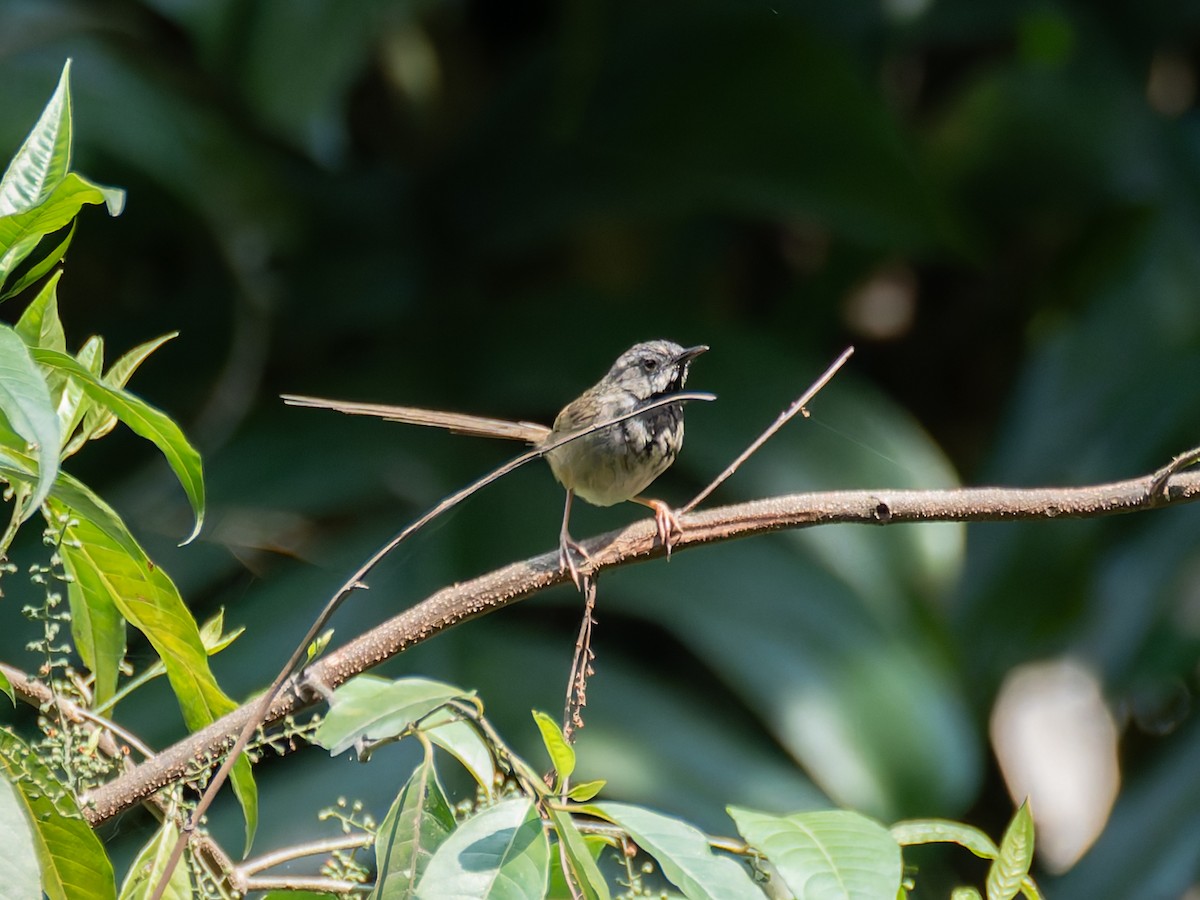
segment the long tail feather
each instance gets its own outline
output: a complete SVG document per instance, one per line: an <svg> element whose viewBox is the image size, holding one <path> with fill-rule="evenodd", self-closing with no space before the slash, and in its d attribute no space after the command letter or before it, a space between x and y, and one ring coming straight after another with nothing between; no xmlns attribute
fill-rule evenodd
<svg viewBox="0 0 1200 900"><path fill-rule="evenodd" d="M520 422L419 408L335 400L297 395L281 395L284 402L292 406L329 409L346 414L368 416L402 423L443 428L454 433L522 441L532 444L540 443L551 432L548 427L536 423Z"/></svg>

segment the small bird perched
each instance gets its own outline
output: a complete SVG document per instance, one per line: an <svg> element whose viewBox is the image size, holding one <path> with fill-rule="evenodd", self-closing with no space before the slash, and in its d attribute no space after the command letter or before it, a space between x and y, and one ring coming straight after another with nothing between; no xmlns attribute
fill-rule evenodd
<svg viewBox="0 0 1200 900"><path fill-rule="evenodd" d="M568 571L577 587L582 584L572 550L588 560L587 552L570 536L568 528L572 501L575 495L596 506L610 506L629 499L653 509L660 539L668 553L681 532L679 521L666 503L639 495L674 462L684 440L683 402L659 406L550 449L544 454L556 479L567 491L560 537L559 559L562 570ZM691 361L709 348L703 345L687 348L663 339L637 344L622 354L602 379L562 409L551 426L410 407L370 404L291 395L282 396L289 405L331 409L349 414L364 415L400 422L444 428L456 433L524 441L536 448L549 445L565 436L637 409L642 405L680 393L685 386Z"/></svg>

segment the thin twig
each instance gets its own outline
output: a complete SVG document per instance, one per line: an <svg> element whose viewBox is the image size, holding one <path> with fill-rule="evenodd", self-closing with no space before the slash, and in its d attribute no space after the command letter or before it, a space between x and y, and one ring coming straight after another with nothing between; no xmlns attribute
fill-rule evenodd
<svg viewBox="0 0 1200 900"><path fill-rule="evenodd" d="M247 879L245 887L246 893L253 893L271 891L301 891L319 893L347 894L355 891L365 892L371 885L350 881L326 878L321 876L260 876Z"/></svg>
<svg viewBox="0 0 1200 900"><path fill-rule="evenodd" d="M136 750L145 758L150 758L154 756L154 751L134 734L111 720L79 706L76 711L80 717L111 733Z"/></svg>
<svg viewBox="0 0 1200 900"><path fill-rule="evenodd" d="M330 854L338 850L357 849L368 846L374 839L371 834L363 834L342 835L285 847L242 862L234 867L240 875L250 876L275 866L310 856Z"/></svg>
<svg viewBox="0 0 1200 900"><path fill-rule="evenodd" d="M1200 446L1179 454L1166 465L1161 468L1155 473L1149 489L1150 494L1152 498L1162 497L1166 485L1171 476L1200 461Z"/></svg>
<svg viewBox="0 0 1200 900"><path fill-rule="evenodd" d="M86 726L91 730L95 724L110 732L102 734L96 746L106 755L116 759L125 759L124 755L112 735L116 734L126 737L127 733L116 727L109 721L91 713L75 702L56 693L43 681L32 677L22 670L4 663L0 663L0 672L7 677L15 692L24 700L34 706L56 705L61 715L75 723L91 723ZM142 753L144 746L137 742L130 742ZM152 756L153 752L147 750L143 755Z"/></svg>
<svg viewBox="0 0 1200 900"><path fill-rule="evenodd" d="M854 347L848 347L805 392L792 404L719 475L693 499L679 511L685 514L694 509L716 490L723 482L733 475L740 466L785 424L799 412L803 411L806 417L808 413L806 406L816 396L841 368L854 352Z"/></svg>
<svg viewBox="0 0 1200 900"><path fill-rule="evenodd" d="M594 673L592 662L595 656L591 646L592 629L595 624L594 613L599 575L593 574L584 577L585 606L570 671L564 712L563 733L568 744L573 743L575 731L584 727L582 711L588 701L586 695L588 678Z"/></svg>

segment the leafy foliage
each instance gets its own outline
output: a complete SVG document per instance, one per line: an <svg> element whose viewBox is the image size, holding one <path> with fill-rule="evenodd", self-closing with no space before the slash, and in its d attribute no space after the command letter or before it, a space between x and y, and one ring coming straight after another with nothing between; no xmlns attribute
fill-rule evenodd
<svg viewBox="0 0 1200 900"><path fill-rule="evenodd" d="M123 388L134 371L166 338L148 342L121 357L106 373L103 367L103 341L92 337L74 357L68 352L56 296L61 272L52 275L14 326L0 325L0 475L10 487L13 499L10 523L0 539L0 556L6 556L20 526L39 510L55 539L67 585L74 643L92 679L89 701L99 707L114 698L126 649L125 623L132 623L158 651L189 728L206 726L237 705L217 686L198 627L166 571L154 564L127 528L119 515L88 487L61 470L60 463L87 442L107 435L119 420L161 449L183 486L195 513L194 537L203 522L205 500L200 456L170 418ZM70 169L72 129L68 63L53 97L0 183L0 283L36 252L43 239L70 223L86 203L106 202L114 216L121 211L123 192L95 187ZM247 847L257 824L256 790L248 761L241 759L234 774L235 788L245 812ZM54 852L45 848L39 854L44 884L54 882ZM65 853L69 865L98 855ZM68 785L41 788L68 796ZM92 835L76 811L77 829ZM67 893L86 889L77 885L61 887ZM42 259L32 268L46 274ZM95 848L111 875L105 854Z"/></svg>
<svg viewBox="0 0 1200 900"><path fill-rule="evenodd" d="M715 842L687 822L643 807L613 802L570 804L567 784L575 757L558 726L545 713L533 713L546 751L555 762L554 779L542 778L494 734L478 705L461 703L462 689L414 678L391 681L361 675L334 693L330 715L315 737L336 755L351 747L350 735L371 736L376 743L415 737L425 746L424 759L401 790L376 835L377 879L373 897L505 896L544 897L552 860L557 860L556 874L573 896L610 897L612 874L603 872L589 846L615 846L626 861L640 851L654 861L663 879L691 900L773 896L784 890L800 900L857 900L904 895L913 883L902 879L901 845L943 841L961 842L993 862L986 884L987 900L1010 900L1018 893L1035 900L1041 896L1028 874L1033 826L1026 805L1019 809L999 848L979 830L956 822L898 822L891 832L865 816L847 811L807 812L782 816L735 808L728 810L746 844L740 853L757 871L771 874L755 878L749 865L714 849ZM476 735L500 769L511 775L503 798L480 792L484 802L459 822L450 810L436 769L430 738L444 727L446 713ZM629 883L641 884L647 871L640 866L625 873ZM616 831L596 827L598 821L616 826Z"/></svg>
<svg viewBox="0 0 1200 900"><path fill-rule="evenodd" d="M0 765L6 785L13 786L17 802L4 804L4 830L10 833L23 832L16 845L33 843L41 884L34 888L33 896L43 891L53 900L83 899L103 900L116 897L112 866L97 836L83 818L73 797L27 745L5 729L0 729ZM5 881L25 869L29 859L18 854L6 854Z"/></svg>

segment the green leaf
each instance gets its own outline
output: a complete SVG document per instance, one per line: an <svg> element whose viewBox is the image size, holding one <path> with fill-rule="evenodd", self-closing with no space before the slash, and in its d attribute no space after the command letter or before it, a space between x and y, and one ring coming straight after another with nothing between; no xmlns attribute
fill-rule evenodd
<svg viewBox="0 0 1200 900"><path fill-rule="evenodd" d="M83 818L67 787L58 781L19 738L6 729L0 728L0 770L16 787L28 822L32 823L35 852L41 874L41 889L52 900L112 900L116 895L112 866L95 834Z"/></svg>
<svg viewBox="0 0 1200 900"><path fill-rule="evenodd" d="M64 238L48 253L40 260L33 264L23 273L7 288L0 292L0 301L19 295L28 287L40 279L56 265L63 260L76 232L77 220L72 222Z"/></svg>
<svg viewBox="0 0 1200 900"><path fill-rule="evenodd" d="M201 626L201 638L208 656L215 655L228 646L245 631L245 627L240 627L226 634L222 634L223 624L223 608ZM150 681L165 674L166 668L161 661L156 660L123 686L121 690L108 701L93 703L93 711L103 713L111 709L122 699Z"/></svg>
<svg viewBox="0 0 1200 900"><path fill-rule="evenodd" d="M606 780L601 779L585 782L581 782L576 784L571 787L568 793L569 799L578 802L586 802L594 798L603 789L606 784Z"/></svg>
<svg viewBox="0 0 1200 900"><path fill-rule="evenodd" d="M99 378L103 370L104 358L104 339L98 335L92 335L84 344L75 356L76 361L95 377Z"/></svg>
<svg viewBox="0 0 1200 900"><path fill-rule="evenodd" d="M93 401L108 408L137 434L155 444L164 455L185 490L195 515L195 527L184 544L198 536L204 517L205 495L200 455L185 438L181 430L167 415L121 388L110 387L74 359L66 354L44 349L35 349L33 353L34 359L40 364L78 379L84 390Z"/></svg>
<svg viewBox="0 0 1200 900"><path fill-rule="evenodd" d="M990 868L986 880L986 900L1012 900L1021 890L1031 865L1034 847L1034 826L1027 799L1016 812L1005 833L1000 845L1000 852Z"/></svg>
<svg viewBox="0 0 1200 900"><path fill-rule="evenodd" d="M376 885L370 900L392 900L411 897L416 884L420 879L434 853L455 828L454 816L438 780L431 758L427 757L415 771L395 799L377 833L375 847L377 874Z"/></svg>
<svg viewBox="0 0 1200 900"><path fill-rule="evenodd" d="M110 600L125 619L142 631L160 656L189 730L196 731L237 707L217 686L207 660L208 652L197 627L170 578L146 556L114 511L80 484L64 477L56 487L53 505L57 515L71 517L61 549L66 567L83 587L78 595L69 594L73 602L78 598L90 606L84 614L94 623L104 614L104 604ZM249 760L242 755L231 770L231 782L246 819L246 847L248 852L258 824L257 790ZM97 670L118 662L112 640L93 643ZM85 502L79 507L62 497L78 497ZM106 654L103 663L98 656L102 649ZM71 489L58 491L65 484Z"/></svg>
<svg viewBox="0 0 1200 900"><path fill-rule="evenodd" d="M94 414L97 410L96 404L88 398L79 380L55 373L52 377L52 384L61 383L57 408L61 426L66 442L61 454L62 459L70 458L86 441L88 437L77 429L87 414ZM99 335L93 335L85 343L75 357L78 362L98 378L103 367L104 341Z"/></svg>
<svg viewBox="0 0 1200 900"><path fill-rule="evenodd" d="M126 651L126 635L125 620L112 597L109 580L90 565L91 555L70 546L64 546L61 551L65 569L71 577L67 587L71 616L72 641L83 662L94 675L94 704L104 704L115 694L120 674L119 670Z"/></svg>
<svg viewBox="0 0 1200 900"><path fill-rule="evenodd" d="M94 523L132 555L142 553L141 549L115 511L85 485L61 469L49 495ZM33 480L37 463L28 454L9 448L0 448L0 479L29 482Z"/></svg>
<svg viewBox="0 0 1200 900"><path fill-rule="evenodd" d="M40 885L40 876L34 840L33 826L26 814L23 797L7 776L0 776L0 847L4 847L4 853L0 855L0 882L3 886L2 895L8 900L40 900L42 893Z"/></svg>
<svg viewBox="0 0 1200 900"><path fill-rule="evenodd" d="M498 780L498 773L492 752L475 727L467 721L456 719L439 724L432 723L422 729L431 741L451 754L464 766L489 798L493 796Z"/></svg>
<svg viewBox="0 0 1200 900"><path fill-rule="evenodd" d="M16 697L14 689L8 676L2 671L0 671L0 691L7 695L14 706L16 705Z"/></svg>
<svg viewBox="0 0 1200 900"><path fill-rule="evenodd" d="M1044 900L1044 896L1036 884L1030 876L1026 876L1022 881L1021 894L1028 900Z"/></svg>
<svg viewBox="0 0 1200 900"><path fill-rule="evenodd" d="M605 803L590 807L628 833L635 843L656 860L664 876L691 900L735 900L742 898L762 899L763 893L743 866L727 857L714 854L704 834L690 824L640 807L625 804Z"/></svg>
<svg viewBox="0 0 1200 900"><path fill-rule="evenodd" d="M43 347L62 352L66 351L65 335L59 315L56 289L62 274L60 270L50 279L22 314L15 327L17 333L29 347Z"/></svg>
<svg viewBox="0 0 1200 900"><path fill-rule="evenodd" d="M208 666L207 655L196 623L184 604L173 582L161 568L153 564L140 548L131 554L127 543L115 540L99 525L79 510L66 509L56 498L51 504L57 515L69 517L61 550L70 574L87 584L86 598L101 594L106 595L126 619L146 635L163 662L189 729L194 731L207 725L237 706L218 687Z"/></svg>
<svg viewBox="0 0 1200 900"><path fill-rule="evenodd" d="M541 734L543 742L556 774L556 784L562 784L574 771L576 759L574 750L567 742L557 722L546 713L534 710L532 714Z"/></svg>
<svg viewBox="0 0 1200 900"><path fill-rule="evenodd" d="M143 362L162 345L178 336L178 332L171 332L133 348L117 360L103 376L104 383L114 388L123 388ZM96 440L108 434L115 426L119 418L106 406L95 406L90 409L80 433L82 440Z"/></svg>
<svg viewBox="0 0 1200 900"><path fill-rule="evenodd" d="M224 608L220 608L217 612L200 626L201 639L207 654L211 656L218 654L229 646L245 632L245 626L240 626L229 632L224 632Z"/></svg>
<svg viewBox="0 0 1200 900"><path fill-rule="evenodd" d="M59 422L45 377L34 363L29 349L19 335L9 326L0 324L0 409L14 432L32 446L37 457L36 486L21 516L23 522L38 509L50 491L58 472L58 455L61 443ZM23 452L26 447L12 448Z"/></svg>
<svg viewBox="0 0 1200 900"><path fill-rule="evenodd" d="M995 859L999 854L1000 850L988 835L974 826L943 819L917 819L898 822L891 826L890 833L897 843L903 846L940 842L950 842L959 844L980 858Z"/></svg>
<svg viewBox="0 0 1200 900"><path fill-rule="evenodd" d="M798 900L869 900L897 895L902 879L902 863L899 845L882 825L869 818L853 812L834 810L779 816L731 807L728 811L746 841L766 856L786 886Z"/></svg>
<svg viewBox="0 0 1200 900"><path fill-rule="evenodd" d="M72 123L69 78L71 63L69 59L64 65L56 90L44 108L38 121L13 159L0 182L0 217L28 210L41 205L53 190L66 176L70 169L72 140Z"/></svg>
<svg viewBox="0 0 1200 900"><path fill-rule="evenodd" d="M120 900L139 900L150 896L159 883L179 835L178 829L169 821L165 821L157 833L141 850L128 871L119 895ZM191 900L194 896L190 869L185 860L175 866L162 896L167 900Z"/></svg>
<svg viewBox="0 0 1200 900"><path fill-rule="evenodd" d="M419 678L408 678L392 681L372 676L360 676L337 688L330 701L330 710L314 735L314 741L327 749L336 757L361 739L371 741L397 737L418 721L450 700L468 695L463 689L445 683Z"/></svg>
<svg viewBox="0 0 1200 900"><path fill-rule="evenodd" d="M443 900L450 897L477 898L481 900L543 900L548 882L550 851L548 839L533 803L525 798L513 798L486 809L459 826L440 846L428 864L415 895L424 900Z"/></svg>
<svg viewBox="0 0 1200 900"><path fill-rule="evenodd" d="M954 888L951 894L951 900L981 900L981 896L976 888L968 886Z"/></svg>
<svg viewBox="0 0 1200 900"><path fill-rule="evenodd" d="M104 375L104 382L112 387L124 387L132 375L150 355L166 343L178 337L179 331L174 331L145 342L135 347L118 358Z"/></svg>
<svg viewBox="0 0 1200 900"><path fill-rule="evenodd" d="M231 767L229 779L235 795L243 812L245 823L245 838L243 855L248 856L253 844L259 820L259 809L257 785L253 775L252 767L248 756L243 752Z"/></svg>
<svg viewBox="0 0 1200 900"><path fill-rule="evenodd" d="M45 236L57 231L70 223L84 205L106 203L111 215L119 215L124 202L124 193L117 189L99 186L74 173L69 173L54 189L45 202L34 208L0 218L0 287L5 282L17 266L31 254Z"/></svg>
<svg viewBox="0 0 1200 900"><path fill-rule="evenodd" d="M327 629L319 635L310 643L306 649L306 662L311 662L322 654L331 640L335 632L334 629Z"/></svg>
<svg viewBox="0 0 1200 900"><path fill-rule="evenodd" d="M607 884L587 843L580 832L572 816L564 810L550 807L548 813L570 868L570 873L576 886L581 890L586 900L610 900L611 895Z"/></svg>

